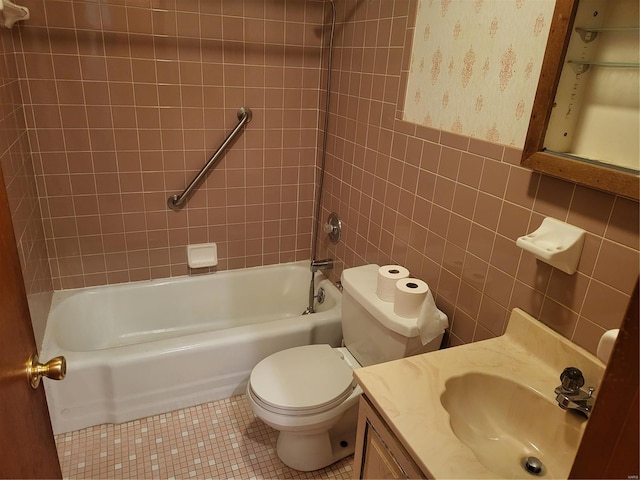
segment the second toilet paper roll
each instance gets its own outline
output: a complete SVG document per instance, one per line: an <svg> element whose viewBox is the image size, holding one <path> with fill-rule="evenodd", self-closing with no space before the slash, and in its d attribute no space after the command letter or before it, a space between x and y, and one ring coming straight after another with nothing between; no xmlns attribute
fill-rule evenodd
<svg viewBox="0 0 640 480"><path fill-rule="evenodd" d="M396 287L396 281L409 277L409 272L406 268L399 265L386 265L379 268L378 273L376 294L382 300L388 302L393 302L395 297Z"/></svg>
<svg viewBox="0 0 640 480"><path fill-rule="evenodd" d="M394 312L401 317L410 318L416 318L420 312L421 307L426 297L429 287L424 281L413 278L398 280L396 284L394 306Z"/></svg>

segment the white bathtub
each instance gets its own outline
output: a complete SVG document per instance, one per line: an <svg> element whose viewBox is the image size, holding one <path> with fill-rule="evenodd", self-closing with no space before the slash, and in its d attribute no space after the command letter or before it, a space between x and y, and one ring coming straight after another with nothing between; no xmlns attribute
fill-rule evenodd
<svg viewBox="0 0 640 480"><path fill-rule="evenodd" d="M327 298L314 315L300 315L307 305L310 275L308 261L288 264L221 272L200 276L55 292L40 355L43 360L62 354L67 358L67 377L62 381L45 380L45 387L54 433L62 433L104 423L119 423L243 393L251 370L260 360L279 350L304 344L323 343L339 346L341 342L341 295L333 284L319 275L315 288L323 287Z"/></svg>

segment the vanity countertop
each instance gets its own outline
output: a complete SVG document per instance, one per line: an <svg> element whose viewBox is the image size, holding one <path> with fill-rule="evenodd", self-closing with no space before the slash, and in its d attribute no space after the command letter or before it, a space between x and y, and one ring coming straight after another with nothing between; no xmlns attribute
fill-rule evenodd
<svg viewBox="0 0 640 480"><path fill-rule="evenodd" d="M506 333L500 337L357 369L354 374L365 394L428 478L496 478L496 474L481 464L472 450L459 440L452 430L448 413L441 402L447 380L469 373L489 374L525 384L553 403L555 399L554 389L560 382L558 377L565 367L571 365L580 368L588 385L598 388L604 372L604 365L595 357L519 309L513 309ZM561 466L562 473L568 475L575 454ZM474 409L474 398L468 398L469 409ZM523 472L523 478L531 476Z"/></svg>

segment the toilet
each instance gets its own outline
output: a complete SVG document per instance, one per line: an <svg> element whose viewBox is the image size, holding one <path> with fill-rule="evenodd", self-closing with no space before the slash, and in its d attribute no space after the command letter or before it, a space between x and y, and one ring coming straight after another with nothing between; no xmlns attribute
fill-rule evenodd
<svg viewBox="0 0 640 480"><path fill-rule="evenodd" d="M420 339L416 319L407 319L394 314L392 304L380 300L376 294L378 265L365 265L344 270L341 279L343 287L342 309L343 347L333 348L328 345L308 345L287 349L273 354L259 362L252 371L247 387L247 398L255 415L265 423L280 432L277 442L277 453L283 463L298 471L313 471L330 465L354 452L359 398L362 391L353 378L353 369L436 350L441 346L442 334L424 346Z"/></svg>

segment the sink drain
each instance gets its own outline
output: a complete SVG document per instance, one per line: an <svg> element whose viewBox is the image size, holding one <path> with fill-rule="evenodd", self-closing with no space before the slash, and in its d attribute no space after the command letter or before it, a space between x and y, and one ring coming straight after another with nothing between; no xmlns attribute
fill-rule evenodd
<svg viewBox="0 0 640 480"><path fill-rule="evenodd" d="M543 470L544 466L539 458L531 456L529 456L522 459L522 465L527 472L533 475L541 475L544 473Z"/></svg>

